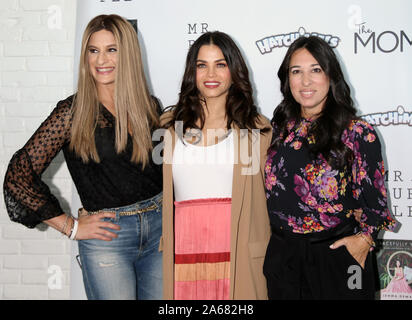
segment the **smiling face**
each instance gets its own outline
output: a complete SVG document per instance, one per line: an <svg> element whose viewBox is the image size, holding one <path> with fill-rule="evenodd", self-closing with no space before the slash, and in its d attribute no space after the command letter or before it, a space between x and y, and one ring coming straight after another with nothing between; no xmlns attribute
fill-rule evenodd
<svg viewBox="0 0 412 320"><path fill-rule="evenodd" d="M289 68L289 83L291 92L296 102L300 104L301 108L301 115L306 118L309 119L313 118L320 114L324 107L329 90L330 84L329 79L317 61L307 49L301 48L294 53L291 58Z"/></svg>
<svg viewBox="0 0 412 320"><path fill-rule="evenodd" d="M90 72L95 81L98 88L102 86L113 86L115 81L115 76L117 60L118 55L116 41L112 32L105 30L100 30L100 31L93 33L90 38L87 49L88 49L87 59Z"/></svg>
<svg viewBox="0 0 412 320"><path fill-rule="evenodd" d="M211 99L226 99L229 90L232 83L230 71L221 49L212 43L211 45L203 45L199 50L196 62L196 84L200 94L201 98L203 98L207 101Z"/></svg>

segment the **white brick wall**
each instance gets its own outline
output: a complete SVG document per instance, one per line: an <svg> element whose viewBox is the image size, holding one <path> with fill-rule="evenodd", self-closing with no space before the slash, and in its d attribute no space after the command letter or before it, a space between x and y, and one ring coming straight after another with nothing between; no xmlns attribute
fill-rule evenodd
<svg viewBox="0 0 412 320"><path fill-rule="evenodd" d="M0 0L0 185L3 185L5 171L12 154L23 145L49 113L58 101L73 93L73 73L74 41L76 14L76 0ZM0 299L70 299L70 262L71 242L63 237L56 231L43 225L32 230L9 220L1 191L0 196ZM42 177L57 193L65 210L70 210L67 204L71 202L71 179L61 153ZM61 10L61 21L52 18L57 10ZM56 270L61 270L61 275L57 274Z"/></svg>

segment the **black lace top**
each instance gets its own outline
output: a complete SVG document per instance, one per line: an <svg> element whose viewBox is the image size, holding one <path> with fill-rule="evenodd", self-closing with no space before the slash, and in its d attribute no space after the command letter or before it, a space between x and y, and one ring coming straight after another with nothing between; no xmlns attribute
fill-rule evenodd
<svg viewBox="0 0 412 320"><path fill-rule="evenodd" d="M127 205L150 198L161 192L162 188L162 178L161 165L154 164L151 158L143 171L140 164L135 164L130 161L133 147L130 138L124 153L117 154L115 148L115 118L105 107L101 106L99 119L95 134L96 147L100 159L100 163L93 162L83 163L81 159L69 149L70 133L72 118L71 108L73 95L66 99L59 102L48 118L44 121L22 149L18 150L12 157L5 175L4 188L4 197L7 210L11 219L32 228L44 220L50 219L63 213L58 201L50 192L49 188L41 179L42 174L56 155L62 150L69 170L78 192L83 206L87 211L96 211L100 209L118 207Z"/></svg>

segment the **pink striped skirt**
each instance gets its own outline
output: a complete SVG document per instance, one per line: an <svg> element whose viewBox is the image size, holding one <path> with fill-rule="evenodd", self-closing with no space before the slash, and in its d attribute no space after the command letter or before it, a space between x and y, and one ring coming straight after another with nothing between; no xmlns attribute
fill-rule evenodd
<svg viewBox="0 0 412 320"><path fill-rule="evenodd" d="M176 300L229 300L230 284L230 250L231 198L218 198L216 199L203 199L175 202L175 273L174 294Z"/></svg>

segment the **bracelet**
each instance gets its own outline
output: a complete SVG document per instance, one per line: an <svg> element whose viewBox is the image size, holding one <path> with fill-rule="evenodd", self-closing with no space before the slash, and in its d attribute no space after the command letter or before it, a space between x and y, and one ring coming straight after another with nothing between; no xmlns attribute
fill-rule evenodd
<svg viewBox="0 0 412 320"><path fill-rule="evenodd" d="M366 242L367 242L370 247L374 248L376 247L376 243L374 241L370 242L364 235L362 232L358 232L358 235L360 235L362 239Z"/></svg>
<svg viewBox="0 0 412 320"><path fill-rule="evenodd" d="M70 216L66 214L66 218L62 228L60 232L64 235L66 235L65 230L66 229L68 220Z"/></svg>
<svg viewBox="0 0 412 320"><path fill-rule="evenodd" d="M78 220L74 218L72 218L73 220L73 226L70 233L69 238L71 240L75 240L76 235L78 230Z"/></svg>

